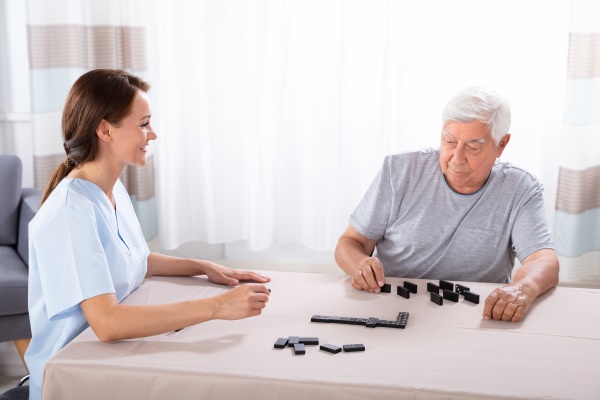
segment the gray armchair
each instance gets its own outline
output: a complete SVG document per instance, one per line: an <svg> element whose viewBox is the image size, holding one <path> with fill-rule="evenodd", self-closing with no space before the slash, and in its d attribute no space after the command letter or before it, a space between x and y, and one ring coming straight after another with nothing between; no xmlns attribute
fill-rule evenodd
<svg viewBox="0 0 600 400"><path fill-rule="evenodd" d="M14 341L22 358L31 337L28 309L28 225L38 209L41 198L41 190L29 188L22 188L22 165L20 159L14 156L0 155L0 341Z"/></svg>

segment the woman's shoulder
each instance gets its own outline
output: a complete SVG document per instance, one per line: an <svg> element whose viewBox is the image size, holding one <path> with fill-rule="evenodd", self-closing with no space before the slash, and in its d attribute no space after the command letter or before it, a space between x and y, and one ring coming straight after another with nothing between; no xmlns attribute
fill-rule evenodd
<svg viewBox="0 0 600 400"><path fill-rule="evenodd" d="M77 179L65 178L57 188L60 186L60 191L57 193L59 202L69 209L88 209L97 204L106 197L103 191L96 184L84 179Z"/></svg>
<svg viewBox="0 0 600 400"><path fill-rule="evenodd" d="M33 226L49 219L63 218L70 215L82 217L88 213L94 213L95 209L97 193L87 182L81 179L77 179L65 178L58 184L40 208L33 221Z"/></svg>

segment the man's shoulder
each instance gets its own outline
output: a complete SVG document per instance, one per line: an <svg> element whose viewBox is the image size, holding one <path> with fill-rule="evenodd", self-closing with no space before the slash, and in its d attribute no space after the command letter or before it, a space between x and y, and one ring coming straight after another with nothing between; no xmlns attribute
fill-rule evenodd
<svg viewBox="0 0 600 400"><path fill-rule="evenodd" d="M497 161L493 168L489 188L489 193L495 193L502 196L521 200L528 199L543 192L543 186L539 180L531 173L525 169L515 166L510 163Z"/></svg>
<svg viewBox="0 0 600 400"><path fill-rule="evenodd" d="M521 182L521 183L529 185L540 185L539 180L530 172L520 167L516 166L509 162L497 160L493 167L493 171L499 176L505 180Z"/></svg>
<svg viewBox="0 0 600 400"><path fill-rule="evenodd" d="M385 157L385 163L393 169L406 168L409 166L421 166L430 164L435 165L439 165L439 149L430 148L402 153L391 154Z"/></svg>

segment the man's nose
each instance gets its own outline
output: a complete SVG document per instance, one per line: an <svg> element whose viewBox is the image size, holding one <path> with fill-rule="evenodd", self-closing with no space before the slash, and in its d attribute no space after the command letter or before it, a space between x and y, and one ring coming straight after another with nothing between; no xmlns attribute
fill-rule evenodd
<svg viewBox="0 0 600 400"><path fill-rule="evenodd" d="M459 143L454 150L451 160L453 164L458 165L462 164L466 162L465 151L464 145L463 145Z"/></svg>

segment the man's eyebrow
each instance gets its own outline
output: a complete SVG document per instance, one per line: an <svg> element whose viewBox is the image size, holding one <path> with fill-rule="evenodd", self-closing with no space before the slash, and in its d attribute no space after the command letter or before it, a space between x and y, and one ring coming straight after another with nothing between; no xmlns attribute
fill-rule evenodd
<svg viewBox="0 0 600 400"><path fill-rule="evenodd" d="M485 144L487 141L487 139L483 138L477 138L479 139L474 139L465 141L465 143L472 143Z"/></svg>
<svg viewBox="0 0 600 400"><path fill-rule="evenodd" d="M470 144L475 143L480 144L484 144L488 141L487 140L486 138L480 138L476 139L467 140L464 142ZM443 129L442 131L442 135L456 140L456 137L447 131L448 130Z"/></svg>

